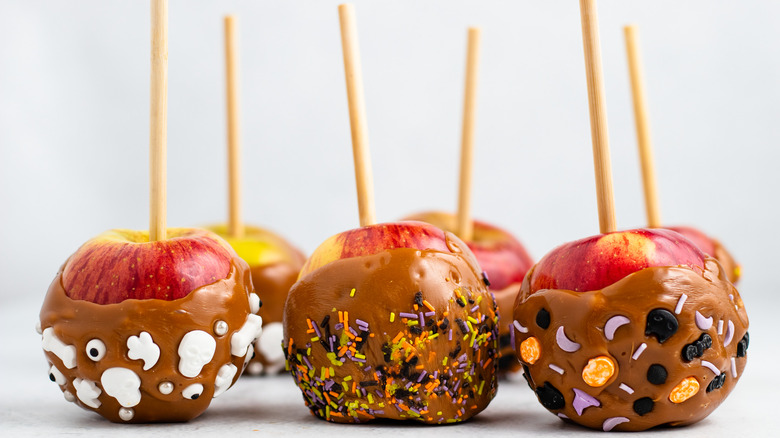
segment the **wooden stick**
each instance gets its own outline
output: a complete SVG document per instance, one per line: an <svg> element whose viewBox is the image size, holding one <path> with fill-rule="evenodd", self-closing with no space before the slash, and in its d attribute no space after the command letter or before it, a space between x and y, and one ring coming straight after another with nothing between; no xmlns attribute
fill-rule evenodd
<svg viewBox="0 0 780 438"><path fill-rule="evenodd" d="M150 241L166 240L166 172L167 114L167 72L168 50L168 0L151 0L151 49L150 152Z"/></svg>
<svg viewBox="0 0 780 438"><path fill-rule="evenodd" d="M616 231L612 181L609 148L605 99L598 27L596 0L580 0L583 42L588 90L594 164L596 183L600 230L601 234Z"/></svg>
<svg viewBox="0 0 780 438"><path fill-rule="evenodd" d="M478 67L479 61L481 32L479 28L472 27L468 29L468 42L463 114L461 146L459 196L457 220L457 233L460 238L466 241L473 240L473 223L471 215L471 193L473 169L473 161L474 139L476 112L476 95L478 80Z"/></svg>
<svg viewBox="0 0 780 438"><path fill-rule="evenodd" d="M360 223L361 227L376 224L375 213L372 172L370 166L366 112L356 24L354 9L352 4L343 4L338 7L339 12L343 53L346 81L351 131Z"/></svg>
<svg viewBox="0 0 780 438"><path fill-rule="evenodd" d="M624 27L628 64L632 90L633 104L643 183L648 228L657 228L661 226L653 153L650 132L641 58L638 43L638 28L632 24Z"/></svg>
<svg viewBox="0 0 780 438"><path fill-rule="evenodd" d="M227 113L228 169L228 198L229 202L228 221L228 234L233 237L240 238L244 236L244 224L242 219L241 172L240 160L241 154L238 77L237 23L235 17L229 15L224 17L224 32L226 79Z"/></svg>

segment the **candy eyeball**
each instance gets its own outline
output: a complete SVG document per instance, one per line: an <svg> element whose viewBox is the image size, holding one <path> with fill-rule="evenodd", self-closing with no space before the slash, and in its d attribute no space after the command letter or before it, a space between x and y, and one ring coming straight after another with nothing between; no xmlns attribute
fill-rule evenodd
<svg viewBox="0 0 780 438"><path fill-rule="evenodd" d="M96 338L91 340L87 343L86 350L87 356L92 360L96 362L100 360L104 357L106 353L106 349L105 345L101 340Z"/></svg>
<svg viewBox="0 0 780 438"><path fill-rule="evenodd" d="M201 384L196 383L188 386L183 390L182 394L184 398L195 400L200 397L205 387Z"/></svg>

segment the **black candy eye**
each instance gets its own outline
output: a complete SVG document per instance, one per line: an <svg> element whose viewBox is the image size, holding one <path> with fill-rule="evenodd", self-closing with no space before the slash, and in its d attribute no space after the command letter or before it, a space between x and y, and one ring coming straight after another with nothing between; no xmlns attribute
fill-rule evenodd
<svg viewBox="0 0 780 438"><path fill-rule="evenodd" d="M99 339L96 338L89 341L86 346L86 352L89 358L94 361L99 361L105 356L106 350L105 344Z"/></svg>
<svg viewBox="0 0 780 438"><path fill-rule="evenodd" d="M639 415L642 416L652 411L654 407L654 401L649 397L645 397L639 399L634 402L633 407L634 411Z"/></svg>
<svg viewBox="0 0 780 438"><path fill-rule="evenodd" d="M536 323L540 328L545 329L549 328L551 317L550 319L550 314L546 309L542 308L538 312L536 316Z"/></svg>
<svg viewBox="0 0 780 438"><path fill-rule="evenodd" d="M678 322L675 316L669 311L665 309L654 309L648 314L645 332L646 336L655 336L659 343L663 343L673 335L675 334L678 328Z"/></svg>

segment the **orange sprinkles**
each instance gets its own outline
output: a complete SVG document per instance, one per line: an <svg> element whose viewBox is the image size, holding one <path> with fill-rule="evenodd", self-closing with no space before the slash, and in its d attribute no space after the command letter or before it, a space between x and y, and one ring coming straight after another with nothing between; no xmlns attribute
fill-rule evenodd
<svg viewBox="0 0 780 438"><path fill-rule="evenodd" d="M696 378L691 376L684 379L672 390L669 396L669 400L678 404L687 400L697 394L700 388L700 384Z"/></svg>
<svg viewBox="0 0 780 438"><path fill-rule="evenodd" d="M529 364L534 364L539 358L541 354L541 347L539 342L537 338L533 337L529 337L522 342L520 347L521 355L522 359Z"/></svg>
<svg viewBox="0 0 780 438"><path fill-rule="evenodd" d="M585 367L583 368L582 375L583 380L591 387L599 387L604 385L615 374L615 365L612 359L606 356L600 356L590 359Z"/></svg>

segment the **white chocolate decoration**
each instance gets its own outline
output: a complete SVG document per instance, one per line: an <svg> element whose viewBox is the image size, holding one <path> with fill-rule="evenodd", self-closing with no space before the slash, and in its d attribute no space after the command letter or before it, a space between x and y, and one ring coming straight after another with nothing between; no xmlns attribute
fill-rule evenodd
<svg viewBox="0 0 780 438"><path fill-rule="evenodd" d="M621 383L618 387L629 394L633 394L634 392L634 390L629 386L624 383Z"/></svg>
<svg viewBox="0 0 780 438"><path fill-rule="evenodd" d="M72 345L68 345L64 343L54 334L54 329L51 327L47 327L42 334L42 347L45 351L50 352L59 358L67 369L73 369L76 365L76 347Z"/></svg>
<svg viewBox="0 0 780 438"><path fill-rule="evenodd" d="M72 403L75 402L76 398L70 391L66 390L63 393L63 395L66 400L67 401Z"/></svg>
<svg viewBox="0 0 780 438"><path fill-rule="evenodd" d="M246 371L247 372L251 375L259 375L263 372L264 368L263 364L258 361L254 361L256 362L249 362L251 363L247 366Z"/></svg>
<svg viewBox="0 0 780 438"><path fill-rule="evenodd" d="M554 364L548 364L549 368L561 375L563 375L565 371L564 369Z"/></svg>
<svg viewBox="0 0 780 438"><path fill-rule="evenodd" d="M679 314L682 310L684 304L688 297L684 292L679 299L675 308L675 314Z"/></svg>
<svg viewBox="0 0 780 438"><path fill-rule="evenodd" d="M95 382L79 378L73 380L73 385L76 390L76 395L80 401L89 407L96 409L100 407L101 403L98 398L102 391L97 386Z"/></svg>
<svg viewBox="0 0 780 438"><path fill-rule="evenodd" d="M622 315L617 315L610 318L606 323L604 327L604 331L606 339L610 341L614 340L614 335L616 330L623 325L630 323L630 319Z"/></svg>
<svg viewBox="0 0 780 438"><path fill-rule="evenodd" d="M514 320L513 324L516 329L521 333L526 333L528 332L528 328L524 326L521 325L519 321L515 320Z"/></svg>
<svg viewBox="0 0 780 438"><path fill-rule="evenodd" d="M695 311L695 321L698 328L704 331L708 330L713 324L713 318L712 316L705 318L699 311Z"/></svg>
<svg viewBox="0 0 780 438"><path fill-rule="evenodd" d="M106 352L106 347L104 343L99 339L96 338L89 341L86 346L86 352L88 357L92 360L96 362L100 360L105 356Z"/></svg>
<svg viewBox="0 0 780 438"><path fill-rule="evenodd" d="M729 320L727 325L726 334L725 334L723 346L725 347L729 345L733 339L735 328L734 323L730 320Z"/></svg>
<svg viewBox="0 0 780 438"><path fill-rule="evenodd" d="M719 320L718 325L717 331L718 335L722 335L723 333L723 320Z"/></svg>
<svg viewBox="0 0 780 438"><path fill-rule="evenodd" d="M215 388L213 398L217 397L226 391L231 385L235 376L238 371L237 367L231 363L229 363L222 366L219 370L216 377L215 382Z"/></svg>
<svg viewBox="0 0 780 438"><path fill-rule="evenodd" d="M283 325L278 322L268 323L264 328L258 341L257 347L259 351L267 361L275 364L280 362L284 365L284 352L281 346L283 339Z"/></svg>
<svg viewBox="0 0 780 438"><path fill-rule="evenodd" d="M53 364L50 368L49 373L50 379L56 383L61 386L66 384L67 383L67 379L62 372L60 372Z"/></svg>
<svg viewBox="0 0 780 438"><path fill-rule="evenodd" d="M252 314L256 314L259 312L261 305L260 307L261 302L259 297L257 293L250 293L249 297L250 311Z"/></svg>
<svg viewBox="0 0 780 438"><path fill-rule="evenodd" d="M120 407L118 414L120 418L124 421L131 421L134 416L134 410L130 408L122 407L121 409Z"/></svg>
<svg viewBox="0 0 780 438"><path fill-rule="evenodd" d="M165 395L171 394L174 388L173 382L165 381L159 384L158 387L159 392Z"/></svg>
<svg viewBox="0 0 780 438"><path fill-rule="evenodd" d="M199 374L204 366L211 361L216 349L216 341L211 335L204 331L200 330L194 330L187 333L183 338L178 349L178 354L180 358L178 366L179 371L183 376L191 378L195 377Z"/></svg>
<svg viewBox="0 0 780 438"><path fill-rule="evenodd" d="M732 357L731 360L731 369L733 379L738 377L738 371L737 369L735 357Z"/></svg>
<svg viewBox="0 0 780 438"><path fill-rule="evenodd" d="M575 352L580 349L581 345L568 339L564 331L564 327L560 326L557 331L556 336L556 340L559 347L563 350L567 352Z"/></svg>
<svg viewBox="0 0 780 438"><path fill-rule="evenodd" d="M183 390L182 394L184 398L190 399L194 400L200 397L204 389L202 384L197 383L188 386Z"/></svg>
<svg viewBox="0 0 780 438"><path fill-rule="evenodd" d="M144 331L138 336L131 336L127 339L128 357L133 360L144 360L143 371L148 370L156 364L160 356L160 350L159 346L155 344L150 334Z"/></svg>
<svg viewBox="0 0 780 438"><path fill-rule="evenodd" d="M231 337L231 354L235 356L242 357L246 356L248 349L253 341L261 335L262 331L262 319L260 316L253 314L248 314L244 324L239 331L235 332Z"/></svg>
<svg viewBox="0 0 780 438"><path fill-rule="evenodd" d="M42 330L41 323L40 321L36 321L35 330L40 336L42 334Z"/></svg>
<svg viewBox="0 0 780 438"><path fill-rule="evenodd" d="M127 408L135 406L141 401L141 394L140 390L141 380L139 376L130 369L118 367L106 369L101 376L101 384L106 393L110 396L116 398L120 405Z"/></svg>

